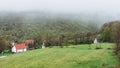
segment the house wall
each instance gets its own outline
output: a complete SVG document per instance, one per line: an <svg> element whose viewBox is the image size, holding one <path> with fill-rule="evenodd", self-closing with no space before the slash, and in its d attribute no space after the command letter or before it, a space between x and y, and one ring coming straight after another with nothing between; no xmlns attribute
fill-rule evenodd
<svg viewBox="0 0 120 68"><path fill-rule="evenodd" d="M12 52L16 52L16 50L15 46L13 46L12 51Z"/></svg>
<svg viewBox="0 0 120 68"><path fill-rule="evenodd" d="M28 50L26 49L20 49L15 52L19 53L17 52L24 52Z"/></svg>
<svg viewBox="0 0 120 68"><path fill-rule="evenodd" d="M18 53L19 52L23 52L27 51L26 47L25 49L22 49L16 50L15 46L12 48L12 52Z"/></svg>

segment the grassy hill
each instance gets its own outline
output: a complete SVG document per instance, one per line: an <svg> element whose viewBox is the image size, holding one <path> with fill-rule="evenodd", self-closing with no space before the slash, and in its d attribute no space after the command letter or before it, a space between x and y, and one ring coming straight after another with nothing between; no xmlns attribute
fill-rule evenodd
<svg viewBox="0 0 120 68"><path fill-rule="evenodd" d="M21 53L10 55L4 58L0 59L0 66L1 66L0 68L114 68L117 63L116 59L115 58L113 51L111 48L113 48L113 44L107 43L102 43L102 49L100 49L96 50L95 47L97 47L93 44L91 45L91 49L89 49L89 46L84 44L85 45L79 45L74 48L71 46L67 48L66 47L62 48L57 47L42 49L40 49L29 51L22 53Z"/></svg>

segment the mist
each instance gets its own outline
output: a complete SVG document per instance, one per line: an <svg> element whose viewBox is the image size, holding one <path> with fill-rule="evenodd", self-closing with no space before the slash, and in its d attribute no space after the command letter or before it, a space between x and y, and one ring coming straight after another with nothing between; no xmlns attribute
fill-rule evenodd
<svg viewBox="0 0 120 68"><path fill-rule="evenodd" d="M73 15L77 15L82 16L83 14L87 16L88 18L90 17L91 19L91 16L96 16L94 17L103 18L103 20L105 16L106 19L117 20L119 19L120 11L120 7L118 6L120 6L119 2L120 2L119 0L0 0L0 12L32 12L30 11L34 12L32 11L36 12L35 11L39 12L48 13L62 15L60 14L65 15L67 14L71 15L69 14Z"/></svg>
<svg viewBox="0 0 120 68"><path fill-rule="evenodd" d="M31 19L33 21L37 19L40 21L48 19L50 20L60 18L64 19L68 19L77 20L80 24L82 21L82 25L84 22L84 25L92 24L96 24L96 25L99 29L103 24L111 21L118 20L120 19L120 9L119 0L18 0L0 0L0 12L1 18L5 16L19 17L24 19L21 20L25 23L27 23L28 20L30 23Z"/></svg>
<svg viewBox="0 0 120 68"><path fill-rule="evenodd" d="M4 11L29 11L34 10L45 11L49 12L64 13L78 13L83 12L90 13L101 12L114 13L118 13L120 12L120 8L117 6L120 6L119 3L120 1L118 0L18 0L20 1L16 0L1 0L0 3L0 8L1 8L0 10L2 11L6 10Z"/></svg>

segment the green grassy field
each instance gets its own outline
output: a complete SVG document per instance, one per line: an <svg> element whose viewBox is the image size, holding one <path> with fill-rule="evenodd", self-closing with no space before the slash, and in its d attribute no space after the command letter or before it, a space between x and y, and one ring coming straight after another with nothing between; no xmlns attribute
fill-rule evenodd
<svg viewBox="0 0 120 68"><path fill-rule="evenodd" d="M107 49L109 48L113 48L113 44L107 43L102 43L101 45L102 49L100 49L96 50L95 47L97 47L93 44L91 45L91 49L89 49L89 46L84 44L85 45L78 45L74 48L71 46L67 48L66 47L62 48L57 47L42 49L40 49L29 51L22 53L21 53L10 55L4 58L0 59L0 68L114 68L117 63L116 58L114 55L113 50L111 49Z"/></svg>

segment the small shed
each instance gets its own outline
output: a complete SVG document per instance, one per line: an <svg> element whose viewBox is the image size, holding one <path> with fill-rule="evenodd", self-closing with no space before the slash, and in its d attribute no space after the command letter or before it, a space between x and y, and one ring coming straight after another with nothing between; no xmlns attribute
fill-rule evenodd
<svg viewBox="0 0 120 68"><path fill-rule="evenodd" d="M46 48L45 47L46 40L43 41L42 49Z"/></svg>
<svg viewBox="0 0 120 68"><path fill-rule="evenodd" d="M95 44L97 44L98 43L97 38L95 38L94 43Z"/></svg>
<svg viewBox="0 0 120 68"><path fill-rule="evenodd" d="M25 40L24 42L27 47L27 49L35 49L36 47L34 43L34 40Z"/></svg>
<svg viewBox="0 0 120 68"><path fill-rule="evenodd" d="M15 44L12 48L12 52L16 53L20 52L24 52L27 51L27 48L25 44Z"/></svg>

